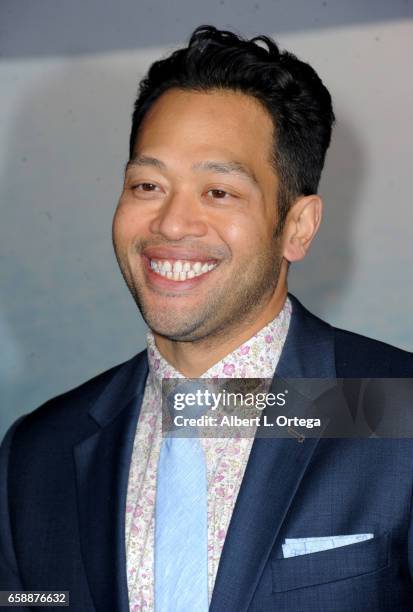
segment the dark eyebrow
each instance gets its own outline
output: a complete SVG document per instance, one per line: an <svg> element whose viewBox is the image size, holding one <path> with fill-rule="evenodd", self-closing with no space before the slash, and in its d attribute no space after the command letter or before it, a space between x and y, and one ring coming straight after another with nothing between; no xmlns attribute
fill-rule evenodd
<svg viewBox="0 0 413 612"><path fill-rule="evenodd" d="M207 160L194 164L192 167L193 170L208 171L224 174L236 174L246 178L258 187L258 182L255 175L252 170L243 164L237 161L219 161ZM166 171L167 167L165 163L159 159L144 155L137 155L129 160L126 165L126 171L129 166L151 166L161 170Z"/></svg>
<svg viewBox="0 0 413 612"><path fill-rule="evenodd" d="M127 170L129 166L151 166L155 167L160 170L166 170L167 168L165 163L158 159L149 156L141 155L133 157L127 162L125 170Z"/></svg>
<svg viewBox="0 0 413 612"><path fill-rule="evenodd" d="M230 161L226 162L216 161L211 161L207 160L196 164L191 167L195 170L199 170L210 171L223 174L236 174L246 178L258 186L258 182L255 175L252 170L243 164L237 161Z"/></svg>

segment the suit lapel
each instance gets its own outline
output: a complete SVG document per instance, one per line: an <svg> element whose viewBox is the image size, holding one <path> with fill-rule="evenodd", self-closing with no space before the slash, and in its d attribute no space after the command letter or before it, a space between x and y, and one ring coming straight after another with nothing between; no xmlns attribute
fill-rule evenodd
<svg viewBox="0 0 413 612"><path fill-rule="evenodd" d="M77 482L81 548L92 597L98 612L109 610L124 612L129 610L126 570L125 533L125 514L127 487L130 463L137 421L143 396L148 368L145 351L136 356L120 368L89 411L90 415L100 428L95 433L77 445L74 450L74 454Z"/></svg>
<svg viewBox="0 0 413 612"><path fill-rule="evenodd" d="M223 548L210 607L210 612L243 612L247 610L275 542L281 526L319 441L319 438L307 438L301 443L292 438L255 438ZM315 398L336 385L333 332L331 327L309 313L294 297L289 295L293 308L289 331L271 388L277 387L277 377L287 378L323 378L307 400L309 410Z"/></svg>

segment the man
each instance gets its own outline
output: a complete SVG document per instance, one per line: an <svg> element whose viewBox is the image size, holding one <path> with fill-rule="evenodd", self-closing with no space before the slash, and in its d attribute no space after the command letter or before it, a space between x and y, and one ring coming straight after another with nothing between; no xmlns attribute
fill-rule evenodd
<svg viewBox="0 0 413 612"><path fill-rule="evenodd" d="M278 611L411 610L413 605L413 553L411 503L413 455L411 440L307 438L207 438L196 441L196 451L204 463L207 489L189 501L191 466L187 465L188 484L168 507L163 495L164 469L171 483L179 476L170 471L161 428L161 384L163 378L313 378L327 381L311 400L336 389L336 378L401 378L413 375L412 355L379 342L333 328L308 312L287 290L287 267L305 256L320 225L323 204L316 192L334 120L330 95L312 68L262 36L249 41L205 25L193 33L189 46L154 64L141 84L135 107L124 187L113 223L114 248L124 279L150 329L146 351L52 400L14 424L3 442L1 460L1 589L68 590L73 611L145 610ZM200 511L184 542L167 551L165 526L181 502ZM196 528L207 517L204 537Z"/></svg>

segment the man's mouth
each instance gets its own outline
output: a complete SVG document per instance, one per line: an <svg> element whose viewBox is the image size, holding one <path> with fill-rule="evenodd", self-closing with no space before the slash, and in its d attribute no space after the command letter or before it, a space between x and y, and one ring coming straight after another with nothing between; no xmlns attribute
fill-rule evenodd
<svg viewBox="0 0 413 612"><path fill-rule="evenodd" d="M149 264L152 271L158 275L170 280L177 281L186 281L205 274L214 269L219 263L212 261L204 262L198 261L158 259L149 259Z"/></svg>

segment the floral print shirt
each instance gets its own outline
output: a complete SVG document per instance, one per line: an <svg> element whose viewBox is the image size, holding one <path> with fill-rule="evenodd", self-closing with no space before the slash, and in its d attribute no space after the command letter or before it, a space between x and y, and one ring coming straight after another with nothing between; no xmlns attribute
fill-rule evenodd
<svg viewBox="0 0 413 612"><path fill-rule="evenodd" d="M154 539L155 505L157 465L162 441L161 391L163 378L183 378L182 374L173 368L158 351L152 333L148 332L147 340L149 371L135 437L128 483L125 532L129 599L131 612L148 612L154 610ZM253 437L230 437L226 438L199 438L205 453L208 487L208 577L209 599L211 599L215 579L222 550L235 503L248 460L253 441ZM291 304L288 298L278 316L255 335L205 372L200 378L272 378L282 350L289 326L291 314Z"/></svg>

